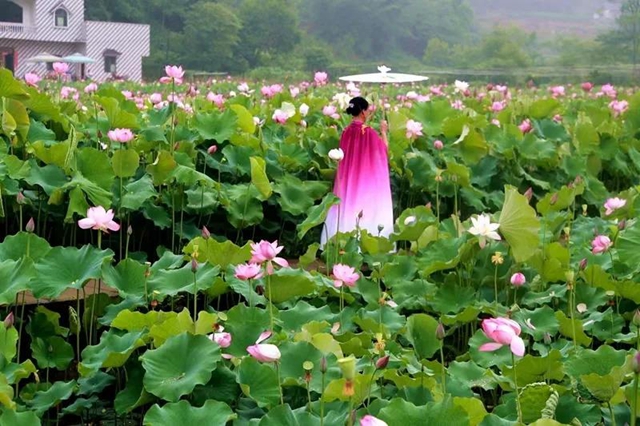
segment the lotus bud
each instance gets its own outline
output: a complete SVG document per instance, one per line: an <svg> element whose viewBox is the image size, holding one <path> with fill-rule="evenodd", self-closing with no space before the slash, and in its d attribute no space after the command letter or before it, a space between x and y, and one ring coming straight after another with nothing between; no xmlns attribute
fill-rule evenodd
<svg viewBox="0 0 640 426"><path fill-rule="evenodd" d="M626 227L626 220L622 219L618 224L618 229L621 231L625 229Z"/></svg>
<svg viewBox="0 0 640 426"><path fill-rule="evenodd" d="M376 369L385 369L388 364L390 357L389 355L385 355L384 357L379 358L376 362Z"/></svg>
<svg viewBox="0 0 640 426"><path fill-rule="evenodd" d="M25 196L24 196L22 192L18 192L17 197L16 195L16 200L19 205L23 205L26 204Z"/></svg>
<svg viewBox="0 0 640 426"><path fill-rule="evenodd" d="M543 336L543 342L548 345L551 344L552 341L551 336L548 332L545 332Z"/></svg>
<svg viewBox="0 0 640 426"><path fill-rule="evenodd" d="M583 216L587 216L588 205L584 204L580 207L582 207L582 212Z"/></svg>
<svg viewBox="0 0 640 426"><path fill-rule="evenodd" d="M14 323L14 316L13 312L10 312L5 318L3 322L4 324L5 329L9 329L9 328L13 327Z"/></svg>
<svg viewBox="0 0 640 426"><path fill-rule="evenodd" d="M25 227L26 232L31 233L33 233L35 229L35 225L34 220L33 218L30 218Z"/></svg>
<svg viewBox="0 0 640 426"><path fill-rule="evenodd" d="M323 375L324 374L327 372L327 361L326 357L323 356L321 359L320 364L320 371Z"/></svg>
<svg viewBox="0 0 640 426"><path fill-rule="evenodd" d="M636 309L632 320L633 324L637 327L640 327L640 310L638 309Z"/></svg>
<svg viewBox="0 0 640 426"><path fill-rule="evenodd" d="M150 269L151 265L151 262L145 262L146 269L144 274L145 278L147 278L149 277L151 273Z"/></svg>
<svg viewBox="0 0 640 426"><path fill-rule="evenodd" d="M130 236L132 235L133 231L132 227L130 224L127 228L127 235Z"/></svg>
<svg viewBox="0 0 640 426"><path fill-rule="evenodd" d="M383 231L384 227L384 225L380 224L378 226L378 232L381 233Z"/></svg>
<svg viewBox="0 0 640 426"><path fill-rule="evenodd" d="M206 226L203 226L201 233L201 235L204 240L208 240L210 237L210 232L207 228Z"/></svg>
<svg viewBox="0 0 640 426"><path fill-rule="evenodd" d="M531 187L530 187L525 191L524 196L528 199L526 200L531 201L533 193L533 191Z"/></svg>
<svg viewBox="0 0 640 426"><path fill-rule="evenodd" d="M575 277L575 273L572 271L568 271L564 273L568 284L573 284L574 282Z"/></svg>
<svg viewBox="0 0 640 426"><path fill-rule="evenodd" d="M358 214L357 218L360 219L362 219L363 215L363 210L361 210Z"/></svg>
<svg viewBox="0 0 640 426"><path fill-rule="evenodd" d="M446 336L446 332L442 323L440 322L439 322L435 332L437 340L444 340L445 336Z"/></svg>
<svg viewBox="0 0 640 426"><path fill-rule="evenodd" d="M640 352L636 352L636 353L633 357L632 364L632 368L634 372L636 375L640 374Z"/></svg>
<svg viewBox="0 0 640 426"><path fill-rule="evenodd" d="M198 268L198 263L196 259L194 258L192 258L191 261L191 269L193 273L196 273Z"/></svg>
<svg viewBox="0 0 640 426"><path fill-rule="evenodd" d="M579 265L579 269L582 271L584 271L586 269L588 262L589 261L585 258L584 258L580 261Z"/></svg>

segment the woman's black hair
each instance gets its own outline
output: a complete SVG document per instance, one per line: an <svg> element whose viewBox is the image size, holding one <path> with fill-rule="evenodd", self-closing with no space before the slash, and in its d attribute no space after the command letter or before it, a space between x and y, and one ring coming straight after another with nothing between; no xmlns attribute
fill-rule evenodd
<svg viewBox="0 0 640 426"><path fill-rule="evenodd" d="M362 111L366 111L369 107L369 103L365 98L361 97L354 97L349 101L349 105L345 112L355 117L361 114Z"/></svg>

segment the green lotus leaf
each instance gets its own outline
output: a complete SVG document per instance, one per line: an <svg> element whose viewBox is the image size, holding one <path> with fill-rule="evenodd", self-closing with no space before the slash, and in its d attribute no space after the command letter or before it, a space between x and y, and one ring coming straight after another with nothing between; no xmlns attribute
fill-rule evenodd
<svg viewBox="0 0 640 426"><path fill-rule="evenodd" d="M34 234L22 231L14 235L7 236L0 245L0 260L12 260L17 261L26 256L35 262L48 253L51 248L49 244L45 239L41 238Z"/></svg>
<svg viewBox="0 0 640 426"><path fill-rule="evenodd" d="M167 182L173 171L177 166L176 160L171 155L169 152L163 150L158 153L153 163L148 165L146 168L147 173L152 177L154 185L158 186Z"/></svg>
<svg viewBox="0 0 640 426"><path fill-rule="evenodd" d="M62 402L70 398L77 388L77 384L75 380L69 382L57 381L48 389L49 390L36 392L31 400L27 401L30 409L40 416L48 410L48 409L56 406Z"/></svg>
<svg viewBox="0 0 640 426"><path fill-rule="evenodd" d="M258 190L263 200L268 199L271 195L273 191L266 172L266 164L264 159L260 157L250 156L251 170L251 182Z"/></svg>
<svg viewBox="0 0 640 426"><path fill-rule="evenodd" d="M268 277L268 283L265 295L272 300L273 303L281 303L296 298L309 295L316 290L316 284L309 273L303 270L299 270L288 268L283 268Z"/></svg>
<svg viewBox="0 0 640 426"><path fill-rule="evenodd" d="M227 213L227 219L232 226L238 229L243 229L258 224L263 221L264 217L263 208L261 201L261 196L257 188L251 184L240 184L234 185L222 184L224 199L223 204Z"/></svg>
<svg viewBox="0 0 640 426"><path fill-rule="evenodd" d="M550 117L557 111L560 106L560 102L555 99L552 98L548 99L544 99L538 100L532 103L529 107L529 113L528 115L537 120L544 118Z"/></svg>
<svg viewBox="0 0 640 426"><path fill-rule="evenodd" d="M238 127L243 131L247 133L252 134L255 132L256 126L253 119L253 115L243 105L235 104L228 107L235 112L237 116L238 120Z"/></svg>
<svg viewBox="0 0 640 426"><path fill-rule="evenodd" d="M213 285L215 277L219 274L220 266L213 266L209 263L199 265L195 275L192 271L191 263L187 263L185 266L179 269L157 271L149 278L147 282L149 293L153 293L158 297L174 296L179 293L184 292L193 294L197 291L205 290Z"/></svg>
<svg viewBox="0 0 640 426"><path fill-rule="evenodd" d="M119 128L123 128L137 130L139 126L136 115L126 111L123 107L124 103L119 103L117 99L112 97L96 96L95 99L98 104L101 105L107 116L110 128L114 129Z"/></svg>
<svg viewBox="0 0 640 426"><path fill-rule="evenodd" d="M37 278L32 287L33 295L38 298L56 298L68 288L81 289L88 280L101 278L101 268L104 263L110 262L114 254L111 250L100 250L92 246L87 245L79 249L72 247L54 247L36 264Z"/></svg>
<svg viewBox="0 0 640 426"><path fill-rule="evenodd" d="M190 394L197 385L202 385L208 382L220 358L220 347L205 336L182 333L167 340L160 348L146 352L140 357L145 373L143 381L146 391L170 402L176 402L184 395Z"/></svg>
<svg viewBox="0 0 640 426"><path fill-rule="evenodd" d="M207 262L212 265L218 265L225 270L230 265L235 265L243 263L247 261L251 258L251 248L248 243L241 247L237 246L231 241L227 240L223 242L219 242L211 238L206 240L201 237L196 237L183 249L184 253L191 256L195 254L198 262Z"/></svg>
<svg viewBox="0 0 640 426"><path fill-rule="evenodd" d="M261 333L270 328L269 311L256 308L250 308L243 304L238 304L231 308L227 313L227 320L225 323L225 331L229 332L233 336L232 345L225 351L236 356L242 356L247 355L246 348L254 344Z"/></svg>
<svg viewBox="0 0 640 426"><path fill-rule="evenodd" d="M581 345L586 346L591 344L592 339L585 334L583 329L583 325L581 321L575 318L572 320L571 318L567 318L565 314L561 311L556 311L555 316L558 321L560 325L560 334L566 337L570 338L574 340Z"/></svg>
<svg viewBox="0 0 640 426"><path fill-rule="evenodd" d="M447 419L447 424L451 426L470 426L470 421L467 411L462 407L454 403L453 398L446 397L439 403L431 402L424 406L418 407L411 403L399 398L395 398L385 407L381 409L377 417L386 422L390 426L401 426L411 424L439 424L443 419Z"/></svg>
<svg viewBox="0 0 640 426"><path fill-rule="evenodd" d="M277 179L273 189L275 193L279 194L278 201L283 211L287 212L295 216L300 216L306 213L313 206L315 201L325 195L329 189L329 184L321 181L304 181L291 174L287 174Z"/></svg>
<svg viewBox="0 0 640 426"><path fill-rule="evenodd" d="M195 326L188 309L184 308L180 313L171 312L165 313L166 315L159 316L160 321L150 327L149 337L153 339L154 346L158 348L161 346L170 338L186 332L193 334L195 330Z"/></svg>
<svg viewBox="0 0 640 426"><path fill-rule="evenodd" d="M114 153L111 162L113 171L116 177L133 177L139 165L139 157L136 151L132 149L120 149Z"/></svg>
<svg viewBox="0 0 640 426"><path fill-rule="evenodd" d="M477 387L486 390L495 389L498 383L491 370L485 369L470 361L462 362L454 361L447 368L449 374L453 379L461 382L466 387L470 389Z"/></svg>
<svg viewBox="0 0 640 426"><path fill-rule="evenodd" d="M30 281L36 277L36 271L33 263L29 258L24 258L20 260L13 260L9 259L0 261L0 280L3 284L2 292L0 294L0 303L7 305L15 303L17 295L21 292L30 288Z"/></svg>
<svg viewBox="0 0 640 426"><path fill-rule="evenodd" d="M57 336L52 336L46 339L38 338L31 342L31 347L33 356L36 360L39 368L43 369L48 368L55 368L59 370L65 370L73 359L75 355L73 347L62 338Z"/></svg>
<svg viewBox="0 0 640 426"><path fill-rule="evenodd" d="M114 328L101 335L99 344L85 347L81 355L82 361L79 366L78 370L83 377L89 376L101 368L118 367L124 365L127 360L136 348L146 345L142 339L147 331L125 333L117 332Z"/></svg>
<svg viewBox="0 0 640 426"><path fill-rule="evenodd" d="M145 175L137 180L127 184L125 188L121 203L122 208L124 208L133 211L140 209L148 200L158 196L158 194L153 185L153 181L149 175Z"/></svg>
<svg viewBox="0 0 640 426"><path fill-rule="evenodd" d="M5 410L0 417L0 426L40 426L41 422L39 418L35 412L31 411L18 412L10 410Z"/></svg>
<svg viewBox="0 0 640 426"><path fill-rule="evenodd" d="M515 188L507 186L505 189L505 201L500 215L499 222L500 226L499 231L505 238L511 247L512 253L516 262L524 262L534 255L539 243L539 231L540 225L534 209L530 207L527 198L519 193Z"/></svg>
<svg viewBox="0 0 640 426"><path fill-rule="evenodd" d="M125 387L116 396L114 402L114 409L120 415L128 413L136 408L154 401L155 397L147 392L144 388L143 379L145 371L138 360L132 360L126 364L127 374L127 381Z"/></svg>
<svg viewBox="0 0 640 426"><path fill-rule="evenodd" d="M0 70L0 98L6 98L20 100L29 100L29 95L24 89L21 83L15 78L14 79L13 73L8 69L4 68Z"/></svg>
<svg viewBox="0 0 640 426"><path fill-rule="evenodd" d="M546 383L542 382L543 383L535 383L528 385L521 389L520 394L520 404L522 412L522 419L525 424L530 424L542 418L542 411L545 409L547 402L552 395L558 396L556 391Z"/></svg>
<svg viewBox="0 0 640 426"><path fill-rule="evenodd" d="M221 143L230 138L236 130L238 122L238 117L234 111L230 110L227 110L223 113L219 113L215 112L211 113L199 113L195 115L193 126L195 130L197 130L201 137L206 140L212 140Z"/></svg>
<svg viewBox="0 0 640 426"><path fill-rule="evenodd" d="M176 403L169 403L161 407L156 404L151 407L145 415L143 423L149 426L161 426L175 424L205 424L209 426L224 426L231 420L237 417L228 405L222 402L210 400L205 402L202 407L193 407L188 402L183 400Z"/></svg>
<svg viewBox="0 0 640 426"><path fill-rule="evenodd" d="M147 291L145 273L148 270L146 266L130 258L126 258L119 262L115 267L109 263L102 264L102 274L105 284L113 288L117 289L122 297L143 295L148 296L145 291Z"/></svg>
<svg viewBox="0 0 640 426"><path fill-rule="evenodd" d="M426 314L413 314L407 320L407 330L404 336L413 346L419 359L429 359L442 347L442 341L436 337L436 329L438 326L438 321L432 317Z"/></svg>
<svg viewBox="0 0 640 426"><path fill-rule="evenodd" d="M488 414L481 400L476 398L470 397L454 397L453 399L454 405L463 408L466 412L468 416L470 426L475 426L479 425Z"/></svg>
<svg viewBox="0 0 640 426"><path fill-rule="evenodd" d="M321 204L311 207L307 212L307 217L303 222L298 225L298 238L301 239L306 235L309 230L319 225L323 224L331 207L335 205L339 204L339 198L332 193L328 193L322 200Z"/></svg>
<svg viewBox="0 0 640 426"><path fill-rule="evenodd" d="M78 379L78 383L79 387L78 392L79 395L86 395L99 394L105 389L116 381L115 377L113 375L100 371L99 371L94 374L88 377L82 377ZM130 373L128 371L128 377L130 377Z"/></svg>

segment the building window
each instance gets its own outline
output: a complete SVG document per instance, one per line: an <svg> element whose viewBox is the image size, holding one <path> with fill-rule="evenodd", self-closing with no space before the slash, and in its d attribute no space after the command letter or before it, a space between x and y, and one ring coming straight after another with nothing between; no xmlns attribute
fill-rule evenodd
<svg viewBox="0 0 640 426"><path fill-rule="evenodd" d="M104 59L104 71L107 73L116 73L116 60L117 60L116 56L105 56Z"/></svg>
<svg viewBox="0 0 640 426"><path fill-rule="evenodd" d="M56 9L54 14L55 20L55 26L58 27L67 27L68 25L68 13L65 9L61 8L57 8L59 9Z"/></svg>

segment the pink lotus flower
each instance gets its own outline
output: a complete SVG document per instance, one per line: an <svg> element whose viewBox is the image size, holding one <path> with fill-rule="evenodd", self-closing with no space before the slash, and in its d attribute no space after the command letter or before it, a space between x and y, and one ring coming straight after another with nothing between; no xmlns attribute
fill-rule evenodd
<svg viewBox="0 0 640 426"><path fill-rule="evenodd" d="M521 272L517 272L512 275L510 279L511 284L516 287L520 287L526 283L526 277Z"/></svg>
<svg viewBox="0 0 640 426"><path fill-rule="evenodd" d="M300 92L300 89L296 86L291 85L289 88L290 94L292 98L294 98L298 96Z"/></svg>
<svg viewBox="0 0 640 426"><path fill-rule="evenodd" d="M494 342L485 343L479 347L479 351L488 352L497 350L506 345L510 346L510 350L514 355L523 356L525 351L524 341L520 337L521 329L518 323L510 319L504 318L490 318L482 321L482 326L484 334Z"/></svg>
<svg viewBox="0 0 640 426"><path fill-rule="evenodd" d="M266 86L262 86L261 91L262 95L266 97L267 98L271 98L282 91L282 86L278 84L273 84L275 85Z"/></svg>
<svg viewBox="0 0 640 426"><path fill-rule="evenodd" d="M624 100L620 101L616 100L614 100L609 104L609 108L613 111L615 118L623 113L628 109L629 105L628 101Z"/></svg>
<svg viewBox="0 0 640 426"><path fill-rule="evenodd" d="M440 140L435 140L433 143L433 145L434 149L438 150L442 150L444 147L444 145L442 141Z"/></svg>
<svg viewBox="0 0 640 426"><path fill-rule="evenodd" d="M87 94L95 93L98 89L98 85L95 83L90 83L84 88L84 92Z"/></svg>
<svg viewBox="0 0 640 426"><path fill-rule="evenodd" d="M53 68L54 72L58 75L62 75L67 73L69 69L69 65L67 63L61 62L54 62L53 64Z"/></svg>
<svg viewBox="0 0 640 426"><path fill-rule="evenodd" d="M613 244L609 237L603 235L599 235L594 238L591 244L592 248L592 254L598 254L606 252Z"/></svg>
<svg viewBox="0 0 640 426"><path fill-rule="evenodd" d="M134 98L133 94L132 92L127 90L126 90L121 91L121 92L125 98L125 99L130 100Z"/></svg>
<svg viewBox="0 0 640 426"><path fill-rule="evenodd" d="M423 128L423 127L422 123L412 120L408 120L406 124L406 137L410 139L413 139L424 134L422 132Z"/></svg>
<svg viewBox="0 0 640 426"><path fill-rule="evenodd" d="M616 198L609 198L604 204L605 210L606 208L605 215L608 215L607 216L611 214L616 210L625 206L626 204L626 200L615 197Z"/></svg>
<svg viewBox="0 0 640 426"><path fill-rule="evenodd" d="M60 95L62 99L67 99L73 96L77 93L77 91L74 87L63 86L60 91Z"/></svg>
<svg viewBox="0 0 640 426"><path fill-rule="evenodd" d="M153 94L149 96L149 101L155 105L161 103L163 99L163 97L161 93L153 93Z"/></svg>
<svg viewBox="0 0 640 426"><path fill-rule="evenodd" d="M273 121L279 124L285 124L289 118L289 114L279 109L276 109L272 117Z"/></svg>
<svg viewBox="0 0 640 426"><path fill-rule="evenodd" d="M561 123L563 119L563 117L561 115L557 114L552 118L553 121L557 123Z"/></svg>
<svg viewBox="0 0 640 426"><path fill-rule="evenodd" d="M250 91L249 85L245 82L241 82L237 87L238 90L242 93L249 93Z"/></svg>
<svg viewBox="0 0 640 426"><path fill-rule="evenodd" d="M114 213L112 209L105 211L104 207L100 206L92 207L87 210L87 217L78 221L78 226L82 229L90 229L99 230L104 232L108 232L108 230L117 231L120 229L120 225L113 221Z"/></svg>
<svg viewBox="0 0 640 426"><path fill-rule="evenodd" d="M605 95L611 98L615 98L617 96L617 92L614 87L614 86L610 84L606 84L601 87L601 92Z"/></svg>
<svg viewBox="0 0 640 426"><path fill-rule="evenodd" d="M252 257L250 263L262 264L267 263L266 269L268 275L273 273L273 263L275 263L282 267L288 267L289 265L285 259L277 256L282 250L283 246L277 246L277 240L272 243L262 240L258 243L251 243L252 253L251 251Z"/></svg>
<svg viewBox="0 0 640 426"><path fill-rule="evenodd" d="M37 74L33 73L26 73L24 77L26 83L31 86L36 87L41 79Z"/></svg>
<svg viewBox="0 0 640 426"><path fill-rule="evenodd" d="M326 72L316 72L314 76L314 82L319 86L327 84L328 80L328 76Z"/></svg>
<svg viewBox="0 0 640 426"><path fill-rule="evenodd" d="M212 341L216 343L222 348L226 348L230 346L232 342L232 337L230 333L224 332L217 332L210 335L209 336L209 337Z"/></svg>
<svg viewBox="0 0 640 426"><path fill-rule="evenodd" d="M508 91L508 87L505 85L496 85L494 89L503 94L504 94Z"/></svg>
<svg viewBox="0 0 640 426"><path fill-rule="evenodd" d="M271 331L266 331L261 334L254 345L247 347L247 351L252 357L261 362L277 362L281 358L281 354L277 346L272 344L262 344L261 342L267 339L272 335Z"/></svg>
<svg viewBox="0 0 640 426"><path fill-rule="evenodd" d="M162 77L160 80L161 83L169 83L173 82L176 84L180 84L183 82L184 72L183 68L180 66L174 66L166 65L165 70L166 76Z"/></svg>
<svg viewBox="0 0 640 426"><path fill-rule="evenodd" d="M211 155L217 152L218 147L216 146L218 145L213 144L207 149L207 153Z"/></svg>
<svg viewBox="0 0 640 426"><path fill-rule="evenodd" d="M492 105L491 109L493 113L499 112L505 109L506 107L506 101L502 100L504 101L496 101L492 103Z"/></svg>
<svg viewBox="0 0 640 426"><path fill-rule="evenodd" d="M241 264L236 266L235 271L235 277L242 280L258 279L262 277L262 272L261 268L258 264L254 263L249 263L245 264Z"/></svg>
<svg viewBox="0 0 640 426"><path fill-rule="evenodd" d="M531 132L533 129L531 122L529 119L524 119L521 124L518 126L522 133L525 134Z"/></svg>
<svg viewBox="0 0 640 426"><path fill-rule="evenodd" d="M497 119L492 119L491 122L491 124L497 126L497 127L501 127L501 124L499 120Z"/></svg>
<svg viewBox="0 0 640 426"><path fill-rule="evenodd" d="M464 104L461 100L457 100L453 102L452 101L451 106L452 108L458 110L463 110L464 108Z"/></svg>
<svg viewBox="0 0 640 426"><path fill-rule="evenodd" d="M116 129L108 132L107 134L110 140L114 142L126 143L132 140L135 137L130 129Z"/></svg>
<svg viewBox="0 0 640 426"><path fill-rule="evenodd" d="M553 86L555 87L551 87L550 90L552 94L553 97L560 97L565 95L565 87L563 86Z"/></svg>
<svg viewBox="0 0 640 426"><path fill-rule="evenodd" d="M366 415L360 419L360 426L388 426L388 424L382 420L379 419L371 415Z"/></svg>
<svg viewBox="0 0 640 426"><path fill-rule="evenodd" d="M209 92L206 97L208 101L213 103L219 108L223 107L224 105L224 96L221 94L214 94L213 92Z"/></svg>
<svg viewBox="0 0 640 426"><path fill-rule="evenodd" d="M354 268L347 265L341 264L334 264L333 268L334 286L338 288L342 287L342 285L346 285L348 287L353 287L359 278L360 277L358 273L356 273Z"/></svg>
<svg viewBox="0 0 640 426"><path fill-rule="evenodd" d="M327 105L323 107L323 115L330 117L334 119L339 119L340 117L341 116L337 113L337 109L335 106L331 105Z"/></svg>
<svg viewBox="0 0 640 426"><path fill-rule="evenodd" d="M590 82L583 82L581 86L582 90L586 92L590 92L593 88L593 84Z"/></svg>

